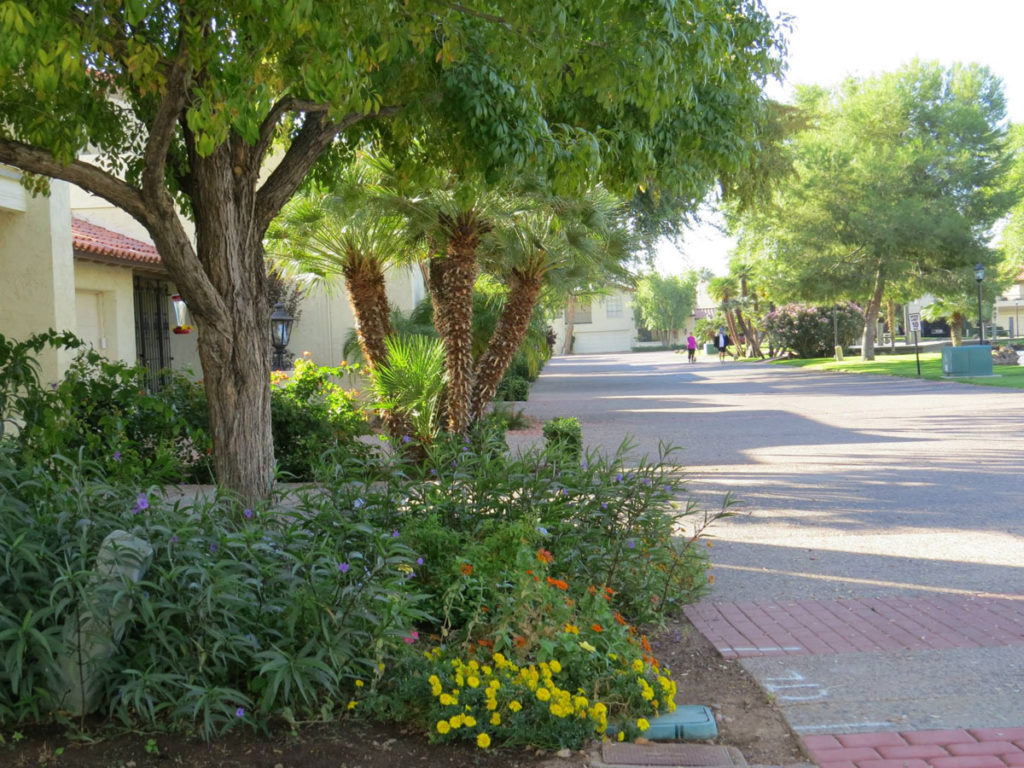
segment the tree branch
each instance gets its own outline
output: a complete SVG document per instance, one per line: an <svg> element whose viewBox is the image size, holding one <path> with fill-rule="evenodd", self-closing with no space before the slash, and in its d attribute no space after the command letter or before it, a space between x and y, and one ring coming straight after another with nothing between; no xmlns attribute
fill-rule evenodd
<svg viewBox="0 0 1024 768"><path fill-rule="evenodd" d="M259 233L263 233L277 214L299 187L312 166L339 133L364 119L390 117L402 111L402 106L382 107L375 113L350 113L337 122L324 122L325 111L306 112L306 120L298 135L292 143L281 162L257 192L254 220ZM293 102L293 108L300 102Z"/></svg>
<svg viewBox="0 0 1024 768"><path fill-rule="evenodd" d="M173 209L173 204L166 192L166 166L168 154L178 121L183 112L187 97L187 85L190 74L189 56L184 49L183 32L179 43L182 48L175 59L168 74L164 93L150 127L144 155L144 164L142 177L143 191L146 197L160 203L161 209L169 206Z"/></svg>
<svg viewBox="0 0 1024 768"><path fill-rule="evenodd" d="M146 207L140 190L130 185L96 165L77 160L66 165L56 160L50 152L33 146L9 139L0 139L0 161L25 171L66 181L75 184L124 210L148 228Z"/></svg>

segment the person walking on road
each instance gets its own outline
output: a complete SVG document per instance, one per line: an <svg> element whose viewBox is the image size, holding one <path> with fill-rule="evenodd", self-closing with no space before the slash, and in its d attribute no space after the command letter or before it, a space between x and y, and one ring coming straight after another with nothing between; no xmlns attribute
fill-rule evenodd
<svg viewBox="0 0 1024 768"><path fill-rule="evenodd" d="M733 343L726 333L723 327L720 326L714 338L714 347L718 350L720 362L724 362L727 352L727 348Z"/></svg>
<svg viewBox="0 0 1024 768"><path fill-rule="evenodd" d="M692 363L696 362L695 353L696 355L697 342L692 332L690 332L687 338L687 344L688 362Z"/></svg>

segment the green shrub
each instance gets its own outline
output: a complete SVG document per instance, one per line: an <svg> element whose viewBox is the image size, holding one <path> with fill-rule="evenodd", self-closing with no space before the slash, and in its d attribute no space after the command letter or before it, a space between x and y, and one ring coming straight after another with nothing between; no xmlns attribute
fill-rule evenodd
<svg viewBox="0 0 1024 768"><path fill-rule="evenodd" d="M582 454L582 430L578 419L574 417L562 417L551 419L543 425L543 434L548 449L565 453L569 458L578 461Z"/></svg>
<svg viewBox="0 0 1024 768"><path fill-rule="evenodd" d="M502 380L497 391L496 396L496 400L513 401L525 401L529 398L530 383L528 379L515 375L506 375Z"/></svg>
<svg viewBox="0 0 1024 768"><path fill-rule="evenodd" d="M291 501L287 515L263 510L233 511L227 499L187 506L162 501L156 494L108 485L99 464L58 459L50 476L14 468L10 450L0 454L0 594L0 659L0 725L45 717L60 706L49 693L59 676L55 659L62 644L62 629L77 611L88 610L91 575L100 543L109 532L122 528L153 546L153 562L141 583L124 583L117 589L132 601L133 618L114 654L103 666L102 708L118 721L130 726L195 728L205 737L235 725L260 726L272 717L300 721L344 712L360 686L377 687L387 666L416 639L415 625L425 622L413 575L417 557L401 536L370 524L375 512L358 496L344 509L314 496Z"/></svg>
<svg viewBox="0 0 1024 768"><path fill-rule="evenodd" d="M295 364L294 373L280 381L271 391L271 409L275 454L279 470L291 479L302 481L312 480L329 451L335 460L344 460L345 455L365 455L370 449L354 438L369 433L369 427L363 410L354 392L343 388L337 382L357 368L347 364L337 367L318 367L311 361L299 359Z"/></svg>
<svg viewBox="0 0 1024 768"><path fill-rule="evenodd" d="M854 342L863 328L863 311L851 302L841 304L819 307L796 304L789 304L778 308L764 318L764 329L778 348L791 350L800 358L831 356L835 343L835 331L834 322L838 324L839 344L844 347Z"/></svg>

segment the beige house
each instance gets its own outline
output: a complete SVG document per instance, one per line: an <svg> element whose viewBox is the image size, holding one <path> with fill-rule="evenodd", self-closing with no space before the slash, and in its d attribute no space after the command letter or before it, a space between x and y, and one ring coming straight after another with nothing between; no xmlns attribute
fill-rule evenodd
<svg viewBox="0 0 1024 768"><path fill-rule="evenodd" d="M18 171L0 166L0 269L8 281L0 307L0 333L17 340L50 328L73 331L108 358L142 363L153 371L169 367L201 374L194 329L178 327L172 299L176 290L142 225L105 201L64 182L52 180L50 197L32 197L20 186ZM303 300L301 318L294 328L289 351L299 356L305 350L320 364L340 363L343 343L354 323L344 289L332 292L314 291ZM388 275L389 297L400 309L409 310L426 292L418 271L410 268ZM58 379L73 358L70 352L47 352L41 357L42 377L46 382Z"/></svg>
<svg viewBox="0 0 1024 768"><path fill-rule="evenodd" d="M1014 283L1002 294L994 301L992 323L1001 331L1011 338L1021 338L1024 334L1021 327L1021 322L1024 317L1024 278L1024 269L1017 276Z"/></svg>

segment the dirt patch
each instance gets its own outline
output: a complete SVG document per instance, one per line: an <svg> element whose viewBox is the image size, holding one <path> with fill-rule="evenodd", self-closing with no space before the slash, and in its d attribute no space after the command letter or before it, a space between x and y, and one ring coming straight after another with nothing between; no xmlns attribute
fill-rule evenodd
<svg viewBox="0 0 1024 768"><path fill-rule="evenodd" d="M296 735L284 731L265 738L241 732L226 735L208 745L171 734L124 734L94 743L72 742L58 731L32 730L13 749L0 745L0 764L22 768L42 766L76 768L165 768L172 765L205 768L415 768L419 766L482 766L488 768L549 768L553 763L568 768L589 764L585 752L562 756L531 750L482 750L470 745L430 745L420 733L356 720L304 728ZM720 730L715 743L739 748L749 763L782 765L808 761L778 709L738 661L723 659L706 639L684 619L672 622L652 640L656 656L670 667L678 686L677 703L711 706ZM0 732L9 743L13 728Z"/></svg>

